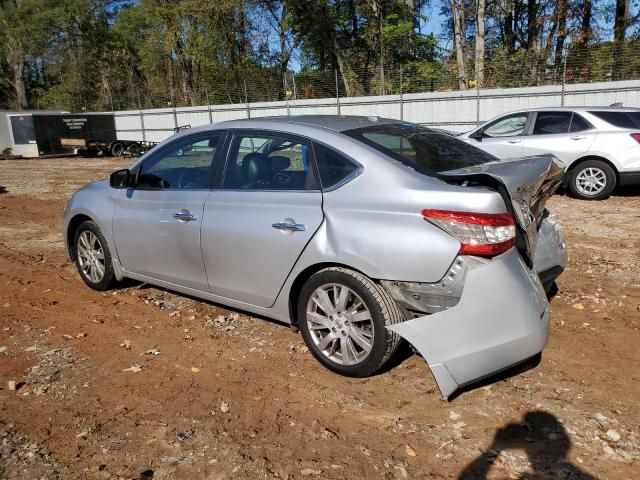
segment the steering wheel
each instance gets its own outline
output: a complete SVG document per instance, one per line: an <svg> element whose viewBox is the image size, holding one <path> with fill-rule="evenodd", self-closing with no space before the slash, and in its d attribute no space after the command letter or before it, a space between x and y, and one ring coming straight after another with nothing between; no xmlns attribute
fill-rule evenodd
<svg viewBox="0 0 640 480"><path fill-rule="evenodd" d="M285 185L291 183L291 176L282 171L279 172L275 173L272 178L272 181L274 185Z"/></svg>

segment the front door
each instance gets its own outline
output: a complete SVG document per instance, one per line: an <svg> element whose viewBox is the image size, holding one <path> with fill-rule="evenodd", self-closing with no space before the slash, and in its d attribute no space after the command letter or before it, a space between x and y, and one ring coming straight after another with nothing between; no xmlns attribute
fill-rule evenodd
<svg viewBox="0 0 640 480"><path fill-rule="evenodd" d="M217 148L222 142L223 132L210 132L209 133L183 137L169 144L143 161L136 174L135 186L122 191L116 202L113 225L116 248L119 260L126 271L179 285L206 291L208 287L200 243L201 229L205 200L209 194L217 160L223 151Z"/></svg>
<svg viewBox="0 0 640 480"><path fill-rule="evenodd" d="M265 134L250 131L236 133L231 143L222 188L214 190L205 202L202 235L203 254L211 291L217 295L258 306L267 307L273 305L280 290L301 253L323 221L322 196L312 163L309 145L306 140L281 134Z"/></svg>
<svg viewBox="0 0 640 480"><path fill-rule="evenodd" d="M526 111L520 113L510 114L495 120L482 128L481 133L481 139L470 138L469 143L499 158L503 159L516 158L522 156L523 150L523 141L529 115Z"/></svg>

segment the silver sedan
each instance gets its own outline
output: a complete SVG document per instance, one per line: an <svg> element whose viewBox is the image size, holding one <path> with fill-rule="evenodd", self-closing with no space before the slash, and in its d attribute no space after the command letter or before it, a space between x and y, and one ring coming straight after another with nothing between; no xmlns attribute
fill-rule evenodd
<svg viewBox="0 0 640 480"><path fill-rule="evenodd" d="M541 353L549 335L549 311L543 285L550 286L565 266L566 258L561 232L545 210L545 202L559 185L563 170L552 157L543 156L507 163L449 136L409 123L372 117L307 116L232 121L188 130L167 139L126 169L114 172L108 181L92 182L75 193L65 207L63 229L69 257L75 262L86 285L99 291L111 288L127 277L298 326L312 354L325 366L340 374L359 377L371 375L386 367L404 337L424 356L445 398L464 385Z"/></svg>

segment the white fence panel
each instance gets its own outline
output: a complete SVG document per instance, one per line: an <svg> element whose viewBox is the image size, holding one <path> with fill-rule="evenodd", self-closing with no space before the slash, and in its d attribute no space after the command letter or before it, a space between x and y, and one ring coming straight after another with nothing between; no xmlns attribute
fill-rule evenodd
<svg viewBox="0 0 640 480"><path fill-rule="evenodd" d="M341 98L339 110L342 115L359 115L398 118L417 123L454 130L468 130L476 125L505 112L529 108L554 107L563 105L568 106L605 106L620 102L627 106L640 107L640 80L566 85L564 88L560 85L520 88L419 93L415 94ZM334 98L317 99L225 105L155 109L139 111L120 111L114 113L118 138L132 140L160 141L172 135L176 126L190 125L194 126L236 119L291 115L317 115L338 113L338 100Z"/></svg>

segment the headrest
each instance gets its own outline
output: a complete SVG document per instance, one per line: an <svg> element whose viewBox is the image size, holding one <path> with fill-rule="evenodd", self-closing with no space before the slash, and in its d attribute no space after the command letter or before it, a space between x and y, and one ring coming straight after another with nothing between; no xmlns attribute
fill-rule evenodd
<svg viewBox="0 0 640 480"><path fill-rule="evenodd" d="M247 154L242 161L243 178L250 184L263 178L270 173L269 163L269 158L264 154L257 152Z"/></svg>
<svg viewBox="0 0 640 480"><path fill-rule="evenodd" d="M212 137L211 137L208 142L208 147L213 149L217 148L218 145L221 137L217 135Z"/></svg>
<svg viewBox="0 0 640 480"><path fill-rule="evenodd" d="M288 169L290 166L291 162L289 158L284 156L270 156L271 164L271 168L272 172L276 173Z"/></svg>

